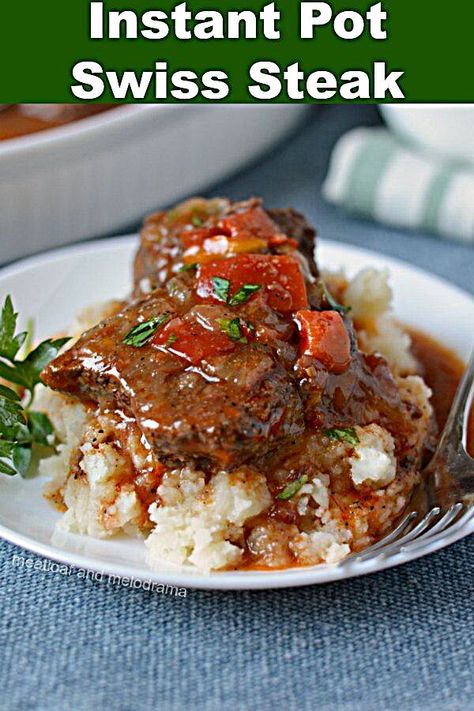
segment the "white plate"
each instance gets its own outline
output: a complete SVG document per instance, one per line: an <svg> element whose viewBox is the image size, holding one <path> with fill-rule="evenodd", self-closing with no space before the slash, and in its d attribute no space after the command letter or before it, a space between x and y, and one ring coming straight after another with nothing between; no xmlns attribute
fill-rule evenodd
<svg viewBox="0 0 474 711"><path fill-rule="evenodd" d="M40 478L25 481L18 477L8 478L0 477L0 535L12 542L36 553L67 564L112 575L187 587L225 589L271 588L321 583L373 572L405 562L445 546L474 531L473 519L458 531L449 533L421 550L402 553L387 560L372 562L357 562L336 566L320 566L272 572L226 572L203 575L189 572L153 572L144 563L144 544L138 539L115 538L105 541L67 534L60 540L52 540L53 528L60 515L44 500L41 493L45 482ZM131 262L136 243L136 237L103 240L60 250L21 262L0 272L0 293L2 300L8 292L12 295L15 306L23 316L34 316L38 337L43 338L65 327L76 312L89 303L124 295L129 291ZM345 268L350 275L368 265L390 269L395 295L395 309L398 317L408 324L425 330L467 358L473 345L474 301L468 294L445 282L405 263L340 243L321 242L318 255L320 264L331 269Z"/></svg>

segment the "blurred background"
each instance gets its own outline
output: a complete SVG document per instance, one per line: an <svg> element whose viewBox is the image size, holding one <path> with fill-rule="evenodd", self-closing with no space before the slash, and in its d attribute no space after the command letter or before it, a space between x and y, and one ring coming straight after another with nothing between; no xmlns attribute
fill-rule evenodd
<svg viewBox="0 0 474 711"><path fill-rule="evenodd" d="M82 240L137 231L145 214L193 194L228 196L233 199L261 196L269 206L292 206L304 212L317 228L321 238L352 243L405 259L453 280L472 292L474 281L474 107L466 105L345 105L318 106L288 105L103 106L84 118L83 107L63 105L33 105L0 109L0 177L0 263L5 264L21 257Z"/></svg>

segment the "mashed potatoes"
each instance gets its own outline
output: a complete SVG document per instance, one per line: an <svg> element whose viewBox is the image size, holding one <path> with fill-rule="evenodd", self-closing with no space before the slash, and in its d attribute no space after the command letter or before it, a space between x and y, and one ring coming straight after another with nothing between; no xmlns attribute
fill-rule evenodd
<svg viewBox="0 0 474 711"><path fill-rule="evenodd" d="M232 473L218 472L207 486L203 474L186 467L167 474L158 490L162 505L154 503L150 507L150 518L156 527L146 541L149 563L157 568L165 562L181 566L188 562L202 570L210 570L237 564L243 552L238 542L243 533L242 527L247 520L264 511L272 503L264 475L242 469Z"/></svg>

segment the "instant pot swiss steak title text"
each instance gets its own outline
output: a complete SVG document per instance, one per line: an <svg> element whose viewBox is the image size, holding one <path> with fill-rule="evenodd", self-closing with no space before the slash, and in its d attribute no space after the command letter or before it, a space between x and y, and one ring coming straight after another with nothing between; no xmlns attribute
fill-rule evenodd
<svg viewBox="0 0 474 711"><path fill-rule="evenodd" d="M248 41L263 40L268 48L279 42L283 43L290 30L288 26L282 32L283 12L275 1L265 5L259 10L246 9L225 11L212 9L194 11L187 2L176 4L169 12L158 8L139 13L132 9L108 10L102 2L89 2L89 37L93 40L138 40L163 41L171 37L183 43L182 57L186 56L186 42L196 40L205 43L226 40ZM187 101L199 98L208 101L221 101L230 94L232 78L219 64L220 53L216 44L215 64L204 71L189 66L178 71L171 71L166 60L157 58L153 66L137 71L115 71L94 60L84 59L73 65L71 90L76 99L96 101L107 95L119 100L166 100ZM242 61L241 71L248 72L247 91L254 101L271 101L280 100L301 101L309 99L324 101L339 98L344 100L405 99L401 81L405 72L388 68L384 61L374 61L369 72L352 67L338 75L321 67L310 71L303 71L298 61L283 65L274 60L262 58L246 67ZM363 10L355 9L334 10L334 3L300 1L298 27L292 28L300 40L313 41L317 50L318 38L327 32L349 44L367 36L378 43L388 38L389 14L380 1Z"/></svg>

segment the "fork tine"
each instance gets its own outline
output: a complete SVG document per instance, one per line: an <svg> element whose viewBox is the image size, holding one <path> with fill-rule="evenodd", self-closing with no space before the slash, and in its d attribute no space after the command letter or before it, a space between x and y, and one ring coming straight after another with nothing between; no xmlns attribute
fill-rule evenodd
<svg viewBox="0 0 474 711"><path fill-rule="evenodd" d="M449 525L451 530L457 530L469 520L474 513L474 507L471 507L455 521L459 514L464 508L463 503L456 503L446 511L431 527L430 524L441 512L438 506L432 509L410 532L388 545L383 545L371 555L365 556L362 554L360 559L378 559L410 550L414 550L429 544L445 535L445 532Z"/></svg>
<svg viewBox="0 0 474 711"><path fill-rule="evenodd" d="M341 565L350 560L360 560L365 557L369 557L369 554L374 552L387 543L391 542L400 535L417 515L416 511L412 511L404 517L397 527L393 530L385 537L360 553L353 553L343 560Z"/></svg>
<svg viewBox="0 0 474 711"><path fill-rule="evenodd" d="M446 527L432 536L423 536L419 539L412 541L406 546L402 546L401 551L410 550L415 550L431 544L443 538L446 534ZM464 527L467 522L474 517L474 507L471 506L453 523L449 527L450 532L455 532Z"/></svg>
<svg viewBox="0 0 474 711"><path fill-rule="evenodd" d="M463 508L463 503L456 503L450 507L436 523L425 533L420 538L427 536L435 535L439 531L444 530Z"/></svg>
<svg viewBox="0 0 474 711"><path fill-rule="evenodd" d="M416 531L416 528L411 531L411 534L416 532L416 535L408 535L397 542L399 545L399 550L406 549L408 544L420 541L427 539L431 540L431 538L440 532L444 532L451 521L458 515L459 511L463 509L463 504L458 503L451 506L432 526L428 526L431 522L440 512L439 507L435 507L439 510L432 509L425 517L426 525L420 530ZM429 515L435 512L433 516Z"/></svg>
<svg viewBox="0 0 474 711"><path fill-rule="evenodd" d="M439 515L440 511L440 507L435 507L426 514L418 523L418 524L407 533L400 538L398 538L392 542L387 542L387 537L378 542L380 544L376 550L367 549L358 556L358 560L375 559L375 558L384 557L393 551L398 549L425 531L433 518Z"/></svg>

